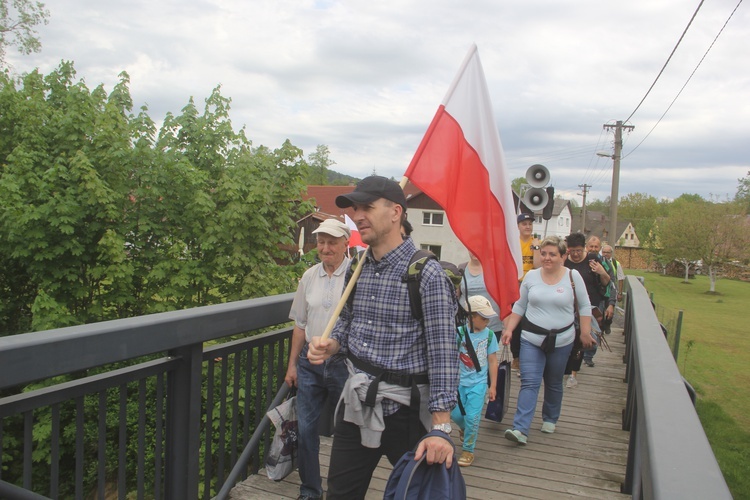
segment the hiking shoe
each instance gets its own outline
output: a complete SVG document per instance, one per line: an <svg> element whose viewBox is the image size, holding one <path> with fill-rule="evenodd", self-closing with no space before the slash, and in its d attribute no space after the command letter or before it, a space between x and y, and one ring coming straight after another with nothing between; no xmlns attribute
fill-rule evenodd
<svg viewBox="0 0 750 500"><path fill-rule="evenodd" d="M462 467L466 467L471 466L474 460L474 454L470 452L466 451L463 451L459 459L458 460L458 465Z"/></svg>
<svg viewBox="0 0 750 500"><path fill-rule="evenodd" d="M507 429L504 434L505 438L510 441L517 443L520 445L526 445L527 441L527 436L517 430L511 429Z"/></svg>
<svg viewBox="0 0 750 500"><path fill-rule="evenodd" d="M542 433L551 434L555 432L556 425L554 423L548 422L543 422L542 426L541 427L541 431Z"/></svg>
<svg viewBox="0 0 750 500"><path fill-rule="evenodd" d="M568 378L566 385L567 388L573 388L577 387L578 383L576 377L575 377L571 375Z"/></svg>
<svg viewBox="0 0 750 500"><path fill-rule="evenodd" d="M593 360L588 359L584 359L585 364L589 367L593 367L595 366L595 362L594 364Z"/></svg>

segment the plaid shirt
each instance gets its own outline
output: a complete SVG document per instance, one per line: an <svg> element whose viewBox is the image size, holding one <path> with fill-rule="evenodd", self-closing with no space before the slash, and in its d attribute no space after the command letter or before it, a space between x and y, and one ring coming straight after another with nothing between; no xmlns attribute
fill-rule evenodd
<svg viewBox="0 0 750 500"><path fill-rule="evenodd" d="M416 249L412 240L408 237L400 246L389 252L378 262L368 254L356 286L352 309L346 305L330 336L341 344L341 352L350 351L359 359L377 367L396 373L414 374L427 373L430 381L430 393L428 408L430 412L450 411L455 405L458 380L458 355L455 337L455 316L457 309L453 286L437 261L431 259L423 269L420 285L424 327L412 316L406 283L401 280ZM388 399L383 399L383 409L385 417L397 411L400 405ZM351 274L351 268L347 273L347 284Z"/></svg>

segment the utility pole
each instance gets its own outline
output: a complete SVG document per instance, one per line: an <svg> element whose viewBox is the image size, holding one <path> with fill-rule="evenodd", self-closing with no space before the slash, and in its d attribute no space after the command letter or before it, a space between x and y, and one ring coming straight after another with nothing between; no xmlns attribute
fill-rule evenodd
<svg viewBox="0 0 750 500"><path fill-rule="evenodd" d="M614 248L617 244L617 214L619 198L619 178L622 143L622 129L633 130L635 126L629 125L623 125L622 121L618 120L615 125L604 124L603 129L615 129L614 154L612 155L613 163L613 175L610 202L610 229L608 237L609 244Z"/></svg>
<svg viewBox="0 0 750 500"><path fill-rule="evenodd" d="M586 230L585 226L586 222L586 200L588 189L594 186L590 185L585 184L577 186L583 189L582 197L583 195L582 210L581 231L585 236Z"/></svg>

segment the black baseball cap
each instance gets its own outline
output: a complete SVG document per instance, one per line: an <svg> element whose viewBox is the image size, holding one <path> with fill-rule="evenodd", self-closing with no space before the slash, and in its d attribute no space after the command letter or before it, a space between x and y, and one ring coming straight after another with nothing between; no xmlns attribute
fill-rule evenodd
<svg viewBox="0 0 750 500"><path fill-rule="evenodd" d="M400 204L406 212L406 198L403 191L398 183L385 177L379 176L369 176L360 181L353 192L343 195L339 195L335 201L336 205L340 208L346 208L351 207L354 203L363 204L370 203L380 198L384 198L393 202Z"/></svg>

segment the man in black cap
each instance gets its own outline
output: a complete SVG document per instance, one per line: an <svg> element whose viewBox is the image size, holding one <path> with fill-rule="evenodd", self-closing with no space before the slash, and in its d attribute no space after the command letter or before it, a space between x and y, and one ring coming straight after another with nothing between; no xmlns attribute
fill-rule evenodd
<svg viewBox="0 0 750 500"><path fill-rule="evenodd" d="M534 218L533 214L527 213L522 213L517 216L517 223L520 235L520 239L523 261L523 275L521 281L526 274L529 270L541 267L541 258L539 252L539 244L538 239L533 237L533 224Z"/></svg>
<svg viewBox="0 0 750 500"><path fill-rule="evenodd" d="M353 219L364 243L370 245L352 299L346 306L328 339L313 338L307 355L311 363L320 363L337 352L346 353L350 375L343 392L337 413L328 480L328 500L365 498L372 474L384 453L393 465L407 451L411 450L430 428L451 434L450 411L455 406L458 381L457 350L454 319L457 308L453 287L437 260L428 260L421 273L420 288L423 316L421 322L412 315L406 282L402 279L416 249L411 238L402 238L401 227L406 210L406 197L397 182L378 176L370 176L361 181L353 192L336 198L336 203L340 208L353 207ZM430 437L420 443L416 456L426 455L427 463L453 464L453 446L441 437Z"/></svg>

